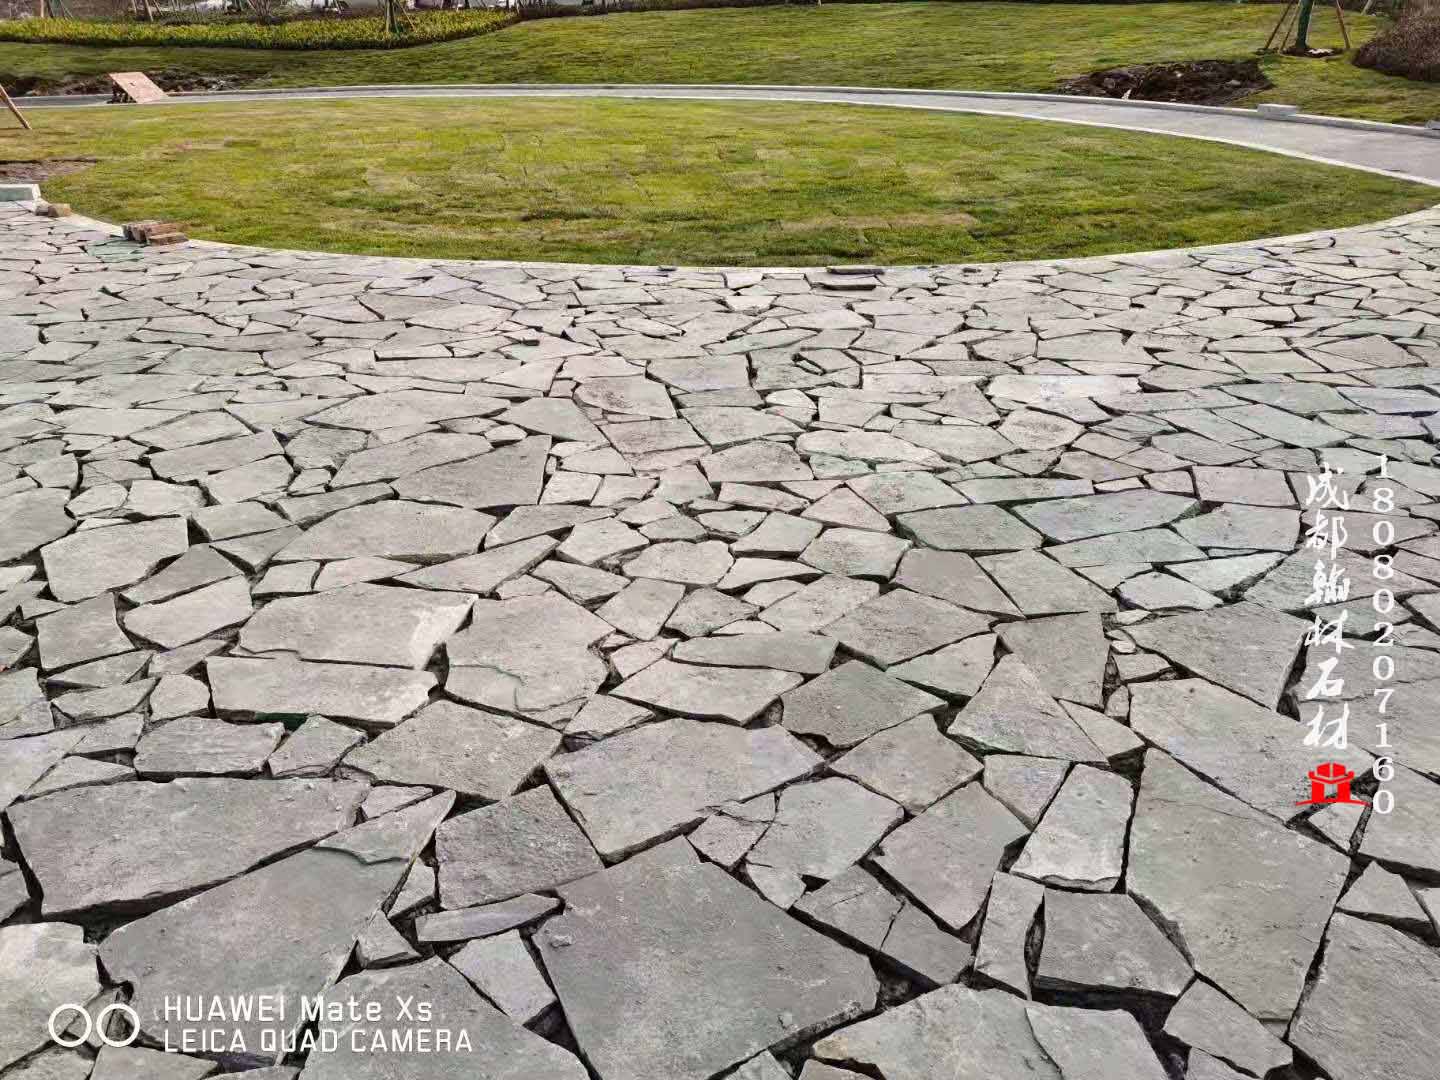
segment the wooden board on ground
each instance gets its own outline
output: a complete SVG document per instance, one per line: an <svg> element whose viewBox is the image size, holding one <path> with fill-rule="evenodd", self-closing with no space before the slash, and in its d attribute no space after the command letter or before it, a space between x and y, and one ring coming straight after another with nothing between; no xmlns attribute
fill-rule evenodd
<svg viewBox="0 0 1440 1080"><path fill-rule="evenodd" d="M31 130L31 125L21 111L13 102L3 86L0 86L0 99L3 99L3 104L16 118L25 130Z"/></svg>
<svg viewBox="0 0 1440 1080"><path fill-rule="evenodd" d="M119 73L108 73L107 77L111 80L115 88L112 100L142 104L159 102L165 100L167 96L147 75L141 72L123 72Z"/></svg>

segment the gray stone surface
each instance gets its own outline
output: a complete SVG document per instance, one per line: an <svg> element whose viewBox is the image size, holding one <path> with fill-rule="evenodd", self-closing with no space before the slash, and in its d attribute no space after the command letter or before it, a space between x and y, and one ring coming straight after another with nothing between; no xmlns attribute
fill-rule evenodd
<svg viewBox="0 0 1440 1080"><path fill-rule="evenodd" d="M778 728L743 730L728 725L674 718L620 734L592 748L554 757L545 766L546 775L602 856L613 859L672 836L706 817L712 808L727 802L747 799L812 773L821 759L788 733Z"/></svg>
<svg viewBox="0 0 1440 1080"><path fill-rule="evenodd" d="M1125 841L1134 795L1130 782L1123 777L1079 764L1070 773L1012 867L1013 873L1048 885L1107 893L1119 882L1124 866Z"/></svg>
<svg viewBox="0 0 1440 1080"><path fill-rule="evenodd" d="M886 1012L830 1034L815 1044L813 1053L822 1060L860 1064L881 1073L888 1080L924 1080L934 1076L937 1062L953 1080L1062 1080L1062 1076L1032 1035L1024 1001L1004 991L980 991L956 985L943 987Z"/></svg>
<svg viewBox="0 0 1440 1080"><path fill-rule="evenodd" d="M0 927L0 1060L0 1069L6 1068L32 1052L49 1045L48 1022L53 1010L64 1004L87 1004L101 989L96 966L95 946L85 942L81 926L57 922L43 922Z"/></svg>
<svg viewBox="0 0 1440 1080"><path fill-rule="evenodd" d="M1025 1011L1036 1040L1059 1069L1064 1080L1104 1080L1119 1075L1136 1080L1166 1080L1166 1072L1136 1019L1128 1013L1118 1010L1096 1010L1073 1008L1051 1008L1032 1006Z"/></svg>
<svg viewBox="0 0 1440 1080"><path fill-rule="evenodd" d="M153 909L170 900L229 879L265 861L311 843L350 826L367 791L363 783L316 780L261 781L193 778L162 784L139 782L77 788L18 804L9 814L19 847L43 891L43 914L56 917L94 909L136 911Z"/></svg>
<svg viewBox="0 0 1440 1080"><path fill-rule="evenodd" d="M379 782L428 785L453 790L461 794L495 800L511 795L560 746L561 736L555 731L505 715L439 700L347 755L343 765Z"/></svg>
<svg viewBox="0 0 1440 1080"><path fill-rule="evenodd" d="M1306 838L1209 785L1157 751L1148 751L1132 828L1126 889L1183 939L1197 972L1213 982L1260 1021L1288 1019L1299 999L1307 971L1318 948L1325 923L1344 882L1348 860L1324 844Z"/></svg>
<svg viewBox="0 0 1440 1080"><path fill-rule="evenodd" d="M725 1009L683 1011L668 973L646 987L668 1042L709 1078L751 1061L796 1073L813 1031L787 1028L812 949L842 948L917 991L961 977L977 948L975 984L1030 992L1023 951L1041 887L1018 872L1130 896L1191 957L1202 979L1277 1040L1338 1080L1385 1061L1376 1032L1405 1047L1397 1071L1434 1059L1422 972L1433 955L1440 744L1430 729L1440 577L1435 213L1349 231L1225 248L1020 265L725 269L433 262L212 246L122 247L84 223L2 204L0 234L0 794L12 847L0 869L0 933L47 916L72 879L98 899L83 911L110 997L128 980L148 1010L170 983L226 994L256 986L322 992L356 953L367 976L414 977L416 953L517 930L542 936L560 901L533 893L436 913L435 853L365 863L330 846L303 800L217 798L212 811L52 814L54 806L101 807L158 779L178 801L197 773L237 770L236 790L373 779L359 814L375 827L416 812L431 793L464 799L458 823L555 788L555 830L634 876L618 909L656 896L645 850L668 839L746 906L783 921L775 901L834 938L801 935L779 983L760 948L728 971ZM1368 642L1342 657L1351 749L1306 748L1295 713L1325 651L1299 645L1317 607L1307 488L1325 460L1348 492L1349 635L1371 629L1377 454L1395 486L1397 690L1379 742ZM947 1017L913 1035L903 1019L932 1009L887 994L856 1030L903 1029L883 1057L813 1056L803 1068L903 1080L1085 1077L1109 990L1099 989L1047 1052L1017 998L986 994L1007 1017ZM1070 101L1065 115L1201 132L1243 128L1249 140L1440 177L1440 159L1414 135ZM1319 1007L1364 966L1331 962L1320 936L1331 925L1409 934L1394 984L1364 989L1394 1013L1284 1029L1298 1002ZM1315 763L1393 757L1393 811L1297 807ZM662 897L670 925L722 935L683 880ZM862 852L882 820L806 794L834 789L907 820ZM1243 1075L1219 1046L1188 1050L1192 1078ZM586 1053L620 1010L609 985L595 989ZM77 1073L75 1055L46 1051L23 1074ZM70 835L110 836L138 813L143 820L99 856ZM376 1064L310 1056L295 1066L357 1073ZM533 1024L567 1047L562 1005ZM1125 784L1142 791L1128 837L1121 816ZM1087 783L1116 797L1071 805ZM1156 1040L1173 1072L1186 1047ZM464 1010L484 999L450 976ZM430 1057L436 1076L474 1066ZM488 853L526 862L514 842Z"/></svg>
<svg viewBox="0 0 1440 1080"><path fill-rule="evenodd" d="M277 1039L299 1028L299 999L324 993L340 974L361 932L395 889L453 801L453 795L442 795L335 835L306 850L120 927L106 938L99 951L106 971L135 985L133 1003L144 1031L160 1041L173 1031L176 1044L184 1021L165 1017L164 998L176 995L272 994L286 1002L284 1019L229 1017L217 1026L221 1043L228 1048L239 1041L244 1048L217 1054L223 1062L252 1066L276 1064L278 1055L261 1049L267 1029Z"/></svg>
<svg viewBox="0 0 1440 1080"><path fill-rule="evenodd" d="M1178 998L1192 978L1191 968L1184 955L1146 915L1131 896L1112 893L1087 894L1047 888L1044 903L1044 942L1036 972L1036 988L1102 993L1154 995L1171 999Z"/></svg>
<svg viewBox="0 0 1440 1080"><path fill-rule="evenodd" d="M1312 992L1306 997L1291 1026L1290 1037L1295 1047L1335 1077L1387 1076L1402 1080L1422 1080L1432 1072L1440 1044L1437 1010L1440 1006L1440 960L1433 949L1392 928L1337 913L1327 931L1324 956Z"/></svg>
<svg viewBox="0 0 1440 1080"><path fill-rule="evenodd" d="M874 862L943 924L957 931L962 930L980 910L993 875L1006 851L1027 835L1026 827L977 783L970 783L891 833L882 845Z"/></svg>
<svg viewBox="0 0 1440 1080"><path fill-rule="evenodd" d="M338 1049L330 1053L312 1053L301 1076L305 1080L377 1080L402 1073L420 1080L452 1080L475 1075L477 1068L496 1080L585 1080L585 1067L572 1054L530 1032L486 1002L455 969L436 957L420 963L382 971L368 971L348 977L327 994L327 1001L355 1002L361 1019L321 1020L320 1031L333 1033ZM393 1039L376 1047L374 1033L432 1028L436 1035L429 1053L399 1047ZM417 1003L429 1004L430 1022L415 1019ZM379 1020L369 1020L371 1008Z"/></svg>
<svg viewBox="0 0 1440 1080"><path fill-rule="evenodd" d="M436 839L441 903L447 909L484 905L532 892L547 891L601 869L603 865L583 832L567 815L549 788L541 786L446 821L438 830Z"/></svg>
<svg viewBox="0 0 1440 1080"><path fill-rule="evenodd" d="M1166 1017L1164 1032L1193 1048L1198 1048L1255 1076L1263 1076L1272 1070L1288 1066L1294 1057L1291 1049L1235 1003L1203 980L1195 980Z"/></svg>
<svg viewBox="0 0 1440 1080"><path fill-rule="evenodd" d="M562 889L567 912L548 923L534 938L582 1052L604 1077L633 1080L662 1075L679 1080L703 1080L772 1047L828 1029L872 1007L879 987L865 959L793 920L712 865L701 863L683 840L677 840Z"/></svg>

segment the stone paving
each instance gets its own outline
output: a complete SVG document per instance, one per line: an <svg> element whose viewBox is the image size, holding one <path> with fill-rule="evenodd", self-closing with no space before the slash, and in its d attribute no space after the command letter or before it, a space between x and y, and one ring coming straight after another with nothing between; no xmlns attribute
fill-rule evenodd
<svg viewBox="0 0 1440 1080"><path fill-rule="evenodd" d="M1164 1080L1258 1077L1429 1080L1440 1057L1440 742L1432 713L1440 686L1440 214L1289 242L1047 265L771 271L436 263L190 245L139 250L90 225L0 207L0 644L0 1077L185 1078L244 1071L254 1080L485 1077L495 1080ZM1350 745L1307 748L1298 706L1325 651L1306 632L1345 611L1354 648L1341 656ZM1349 499L1348 596L1312 594L1309 485L1328 461ZM1309 769L1335 760L1363 777L1381 751L1393 758L1393 812L1306 805ZM54 1047L45 1026L57 1005L118 1002L140 1017L133 1046ZM1391 554L1395 672L1384 751L1372 691L1374 554ZM425 1020L396 1014L396 1001L424 1002Z"/></svg>

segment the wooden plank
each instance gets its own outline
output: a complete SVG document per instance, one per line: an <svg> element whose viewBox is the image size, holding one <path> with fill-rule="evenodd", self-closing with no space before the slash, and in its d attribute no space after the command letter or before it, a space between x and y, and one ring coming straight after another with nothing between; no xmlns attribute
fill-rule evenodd
<svg viewBox="0 0 1440 1080"><path fill-rule="evenodd" d="M123 72L119 73L108 73L107 77L116 85L116 98L139 104L153 103L165 100L167 96L148 76L141 72Z"/></svg>
<svg viewBox="0 0 1440 1080"><path fill-rule="evenodd" d="M0 99L3 99L3 103L8 109L17 119L25 130L31 130L31 126L28 120L20 110L14 103L2 85L0 87Z"/></svg>

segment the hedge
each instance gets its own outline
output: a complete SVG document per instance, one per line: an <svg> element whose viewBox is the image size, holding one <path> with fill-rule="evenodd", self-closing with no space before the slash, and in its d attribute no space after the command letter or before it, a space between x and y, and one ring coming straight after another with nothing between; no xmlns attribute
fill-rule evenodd
<svg viewBox="0 0 1440 1080"><path fill-rule="evenodd" d="M0 21L0 41L98 46L178 46L292 50L389 48L433 43L481 35L498 30L514 21L512 13L492 10L459 10L413 13L397 36L386 35L383 16L301 19L273 24L222 21L181 24L86 20L69 18L8 20Z"/></svg>

